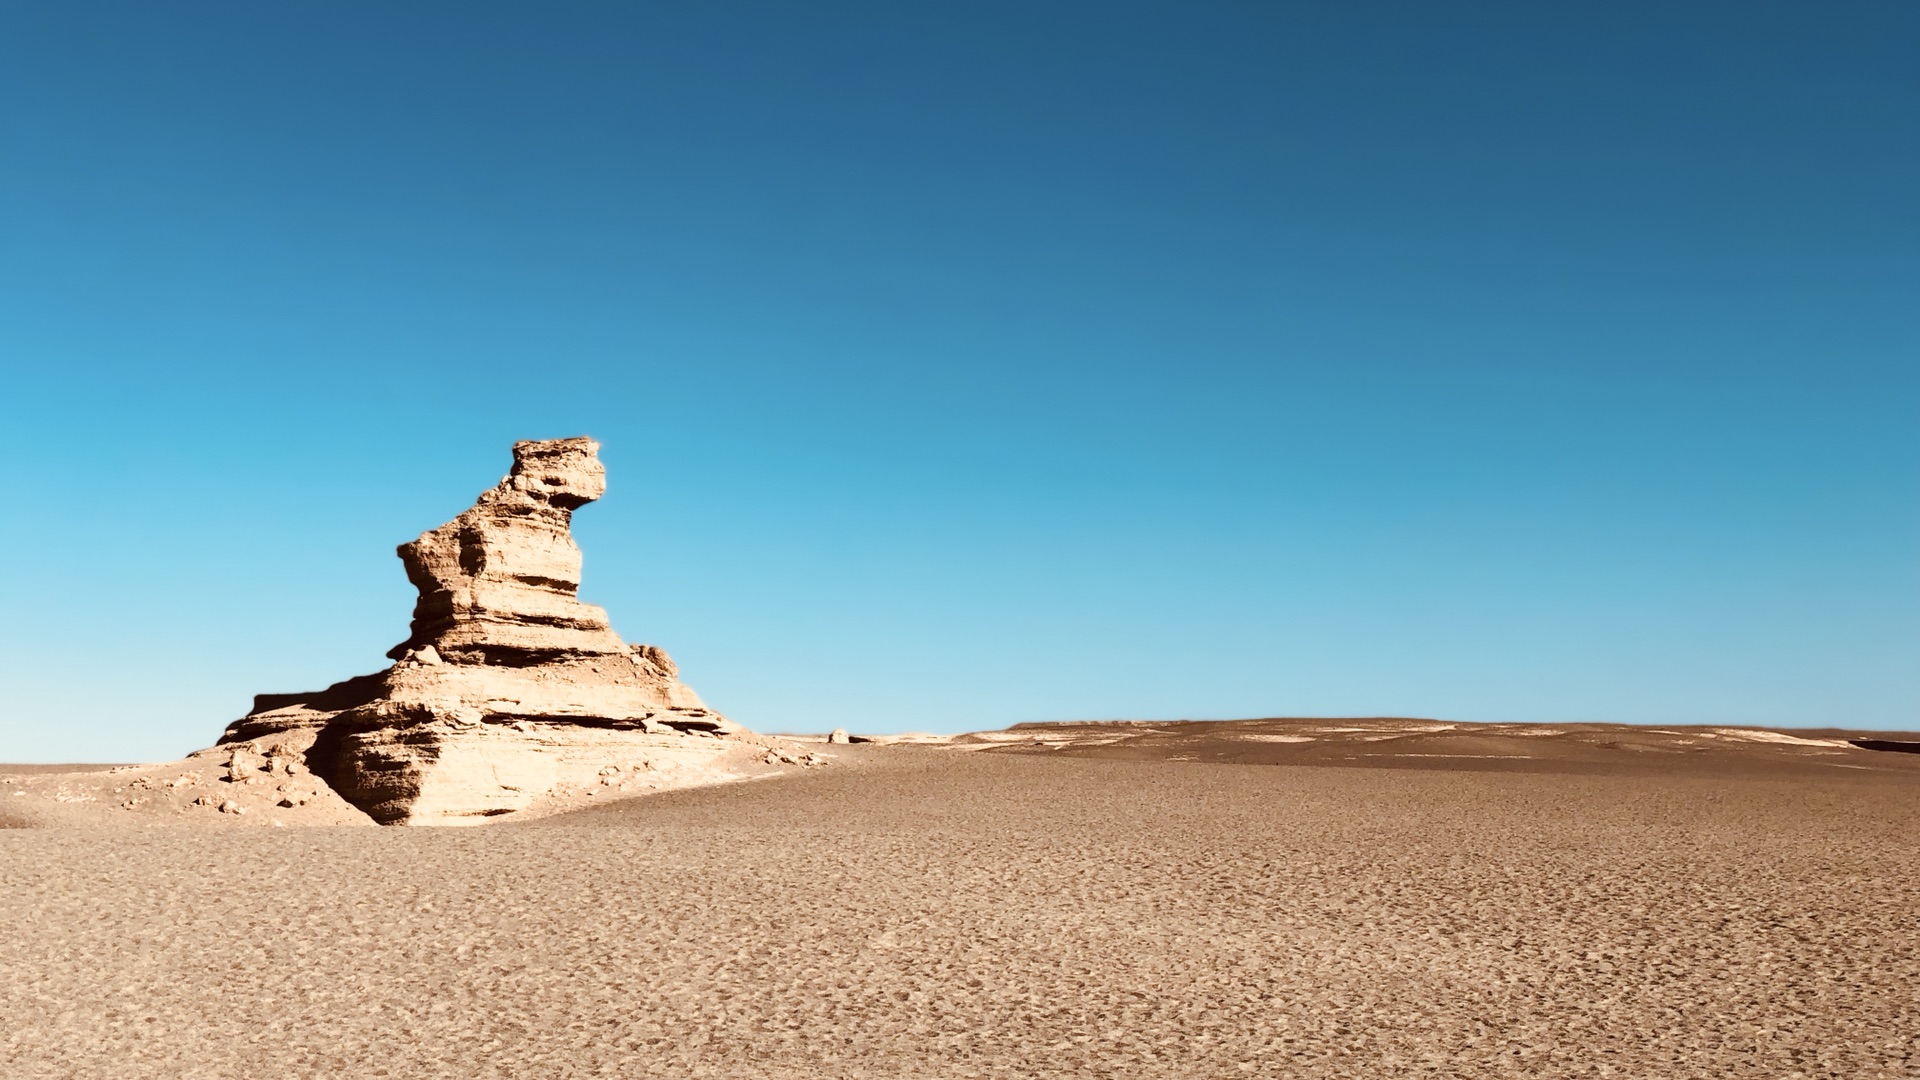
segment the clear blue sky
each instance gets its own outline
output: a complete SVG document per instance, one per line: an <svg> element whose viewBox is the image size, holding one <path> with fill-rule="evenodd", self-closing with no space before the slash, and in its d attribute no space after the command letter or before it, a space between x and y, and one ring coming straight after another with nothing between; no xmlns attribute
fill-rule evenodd
<svg viewBox="0 0 1920 1080"><path fill-rule="evenodd" d="M708 702L760 730L971 730L1042 718L1407 714L1467 719L1920 727L1920 6L1903 2L678 4L39 3L0 8L0 690L0 761L161 759L206 744L261 691L296 691L375 669L404 633L412 596L392 547L456 514L506 470L513 439L588 434L603 441L610 493L577 516L589 600L607 606L623 636L667 647Z"/></svg>

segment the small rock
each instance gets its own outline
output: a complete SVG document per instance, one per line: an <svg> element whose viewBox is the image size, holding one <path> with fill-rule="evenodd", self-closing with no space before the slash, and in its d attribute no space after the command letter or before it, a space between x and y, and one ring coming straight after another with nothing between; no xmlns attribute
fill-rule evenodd
<svg viewBox="0 0 1920 1080"><path fill-rule="evenodd" d="M220 803L218 808L220 812L235 815L241 815L245 813L244 809L238 805L235 801L229 799Z"/></svg>
<svg viewBox="0 0 1920 1080"><path fill-rule="evenodd" d="M677 667L664 650L656 646L644 644L630 646L630 651L644 666L649 667L670 678L677 676Z"/></svg>
<svg viewBox="0 0 1920 1080"><path fill-rule="evenodd" d="M836 728L828 736L826 741L830 744L846 745L850 743L850 734L843 728Z"/></svg>

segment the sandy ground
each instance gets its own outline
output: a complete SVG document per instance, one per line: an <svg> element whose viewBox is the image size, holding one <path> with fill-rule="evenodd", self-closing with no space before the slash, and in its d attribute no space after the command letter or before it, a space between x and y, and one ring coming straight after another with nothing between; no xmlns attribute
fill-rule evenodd
<svg viewBox="0 0 1920 1080"><path fill-rule="evenodd" d="M171 762L123 765L0 765L0 829L36 827L130 829L177 826L223 828L351 825L375 828L378 823L306 769L301 758L263 758L247 743L243 769L233 770L235 746L213 747ZM647 755L643 764L605 767L587 783L561 783L513 816L525 819L561 814L592 805L597 798L615 799L670 790L762 778L792 768L806 768L822 760L813 748L770 739L777 747L754 742L734 745L713 756L714 741L662 735L656 748L631 750L626 756Z"/></svg>
<svg viewBox="0 0 1920 1080"><path fill-rule="evenodd" d="M1602 737L1401 731L1337 760L1277 764L1262 755L1332 753L1295 721L1212 729L1108 725L932 746L834 746L832 764L752 781L624 799L537 821L475 829L54 827L0 831L0 1077L1030 1077L1920 1077L1920 755L1857 750L1836 736L1681 738L1664 750L1608 749Z"/></svg>

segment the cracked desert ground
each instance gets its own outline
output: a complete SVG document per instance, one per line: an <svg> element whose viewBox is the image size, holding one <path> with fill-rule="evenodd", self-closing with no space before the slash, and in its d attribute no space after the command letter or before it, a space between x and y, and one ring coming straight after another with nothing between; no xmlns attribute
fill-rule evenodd
<svg viewBox="0 0 1920 1080"><path fill-rule="evenodd" d="M834 745L831 764L762 779L625 799L539 820L471 828L65 826L0 830L0 1075L7 1077L1339 1077L1920 1078L1920 756L1760 738L1665 747L1537 733L1404 732L1343 755L1334 737L1269 728L1183 728L1164 738L992 739L961 745Z"/></svg>

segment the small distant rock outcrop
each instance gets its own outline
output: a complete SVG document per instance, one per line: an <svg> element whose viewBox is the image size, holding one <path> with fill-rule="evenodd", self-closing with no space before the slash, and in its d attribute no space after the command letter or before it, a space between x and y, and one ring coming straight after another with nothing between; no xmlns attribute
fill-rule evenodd
<svg viewBox="0 0 1920 1080"><path fill-rule="evenodd" d="M295 754L344 798L383 824L467 824L524 809L558 787L590 788L613 775L716 765L731 749L764 752L766 741L711 710L678 678L675 665L661 648L623 643L602 609L577 599L583 557L570 532L572 511L602 496L606 482L597 444L586 437L516 443L512 471L464 513L397 549L418 595L408 638L388 653L397 663L378 674L346 680L315 694L258 695L253 711L228 727L220 742Z"/></svg>

